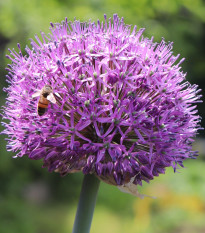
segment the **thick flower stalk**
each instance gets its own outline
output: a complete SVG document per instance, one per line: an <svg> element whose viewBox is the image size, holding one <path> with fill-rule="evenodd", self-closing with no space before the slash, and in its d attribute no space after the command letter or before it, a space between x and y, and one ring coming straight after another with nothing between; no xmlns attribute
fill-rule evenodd
<svg viewBox="0 0 205 233"><path fill-rule="evenodd" d="M123 187L128 184L141 185L143 180L148 182L171 166L176 170L179 166L183 167L183 161L188 158L194 158L198 154L191 149L193 140L199 128L200 118L197 114L196 105L200 98L198 87L187 82L180 66L183 59L177 62L179 55L174 56L172 52L172 43L167 43L163 40L159 43L154 43L153 38L149 39L142 36L144 29L136 30L136 25L131 31L131 26L124 24L123 19L114 14L113 21L105 19L104 23L82 22L77 21L71 22L65 21L60 24L51 24L51 33L47 36L41 32L42 39L36 36L36 40L31 40L31 48L25 48L26 55L22 54L20 47L18 52L12 51L8 57L13 62L8 68L9 72L7 78L9 85L5 90L8 95L3 115L6 120L4 133L8 135L8 151L19 152L16 156L21 157L25 155L32 159L43 159L43 166L48 168L50 172L55 171L63 175L69 173L81 171L85 174L93 174L107 183ZM44 113L38 115L39 99L36 94L46 85L50 86L55 102L50 101L44 96L49 101Z"/></svg>

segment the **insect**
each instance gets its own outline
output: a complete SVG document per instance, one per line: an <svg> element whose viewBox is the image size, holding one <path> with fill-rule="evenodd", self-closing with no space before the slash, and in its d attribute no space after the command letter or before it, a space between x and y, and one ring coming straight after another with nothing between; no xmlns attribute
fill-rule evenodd
<svg viewBox="0 0 205 233"><path fill-rule="evenodd" d="M44 115L47 110L48 106L50 102L56 104L56 100L53 94L53 90L51 86L49 85L45 85L41 90L33 94L32 97L33 98L40 96L37 106L37 111L39 116L40 116Z"/></svg>
<svg viewBox="0 0 205 233"><path fill-rule="evenodd" d="M125 193L128 193L141 198L142 200L145 197L156 198L145 194L140 194L138 190L137 191L137 186L134 184L133 183L135 177L132 178L131 178L130 182L127 183L123 185L119 186L117 186L120 190L121 191Z"/></svg>

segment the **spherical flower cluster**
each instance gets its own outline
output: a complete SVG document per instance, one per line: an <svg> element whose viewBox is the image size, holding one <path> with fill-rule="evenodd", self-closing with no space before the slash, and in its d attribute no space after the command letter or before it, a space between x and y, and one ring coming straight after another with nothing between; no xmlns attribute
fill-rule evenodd
<svg viewBox="0 0 205 233"><path fill-rule="evenodd" d="M113 20L105 18L104 23L81 22L77 21L71 22L65 21L60 24L51 24L51 33L47 36L41 32L42 39L31 40L31 48L26 48L26 55L22 54L20 46L18 44L19 51L11 50L9 58L12 62L8 69L7 81L11 84L5 89L8 95L3 117L6 121L4 133L8 135L8 150L18 152L17 157L26 155L33 160L43 159L43 166L48 168L50 172L55 171L63 175L73 172L81 171L85 174L91 173L108 183L119 186L129 183L141 185L143 180L147 182L165 171L166 167L172 166L175 170L187 158L194 158L197 154L190 148L199 127L200 118L197 114L196 103L199 102L198 87L187 82L180 66L183 59L176 63L179 56L172 55L172 43L167 43L163 40L159 43L154 43L152 39L142 37L143 29L136 30L136 25L131 31L131 26L124 24L123 19L114 14ZM53 90L46 95L41 91L46 85ZM51 93L56 101L51 101L48 97ZM39 114L39 108L46 111ZM35 94L39 92L40 98Z"/></svg>

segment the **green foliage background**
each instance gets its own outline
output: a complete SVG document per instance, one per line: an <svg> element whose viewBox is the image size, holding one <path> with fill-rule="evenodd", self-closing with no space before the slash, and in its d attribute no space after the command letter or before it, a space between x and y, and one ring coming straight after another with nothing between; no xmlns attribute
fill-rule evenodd
<svg viewBox="0 0 205 233"><path fill-rule="evenodd" d="M186 59L182 66L187 73L187 80L198 85L203 89L205 85L205 0L199 0L100 0L74 0L0 0L0 89L8 85L5 81L5 67L9 61L5 59L8 48L17 48L18 41L23 49L29 43L29 38L34 38L35 34L39 35L40 30L49 33L49 23L61 22L66 16L70 20L76 18L84 21L90 19L94 21L99 18L102 22L104 12L109 18L115 13L124 18L126 24L138 25L138 28L146 27L145 36L149 37L153 36L158 43L163 36L166 41L174 41L174 54L179 54ZM146 198L141 200L128 194L121 193L116 187L112 187L105 184L101 184L99 195L91 232L124 233L159 233L163 232L178 233L195 233L205 232L205 201L204 142L203 137L194 145L200 152L199 160L186 162L186 169L180 170L180 173L174 174L172 170L168 169L167 174L155 179L150 185L145 184L140 190L144 193L155 195L158 199ZM83 174L73 174L62 178L57 174L49 174L46 170L41 168L42 161L32 161L27 158L11 159L14 154L6 152L6 144L5 137L0 134L0 233L18 232L25 233L44 233L71 232ZM202 125L204 125L203 117L205 113L204 104L199 104L199 113L202 117ZM3 105L5 101L5 93L0 91L0 104ZM201 132L201 137L205 134Z"/></svg>

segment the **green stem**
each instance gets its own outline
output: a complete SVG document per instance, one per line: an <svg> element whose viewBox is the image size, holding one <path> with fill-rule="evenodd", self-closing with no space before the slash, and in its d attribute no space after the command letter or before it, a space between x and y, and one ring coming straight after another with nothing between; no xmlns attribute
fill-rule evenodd
<svg viewBox="0 0 205 233"><path fill-rule="evenodd" d="M90 231L91 224L94 210L97 197L98 190L100 182L100 180L93 175L84 175L84 178L80 195L80 197L77 210L74 224L72 233L89 233Z"/></svg>

